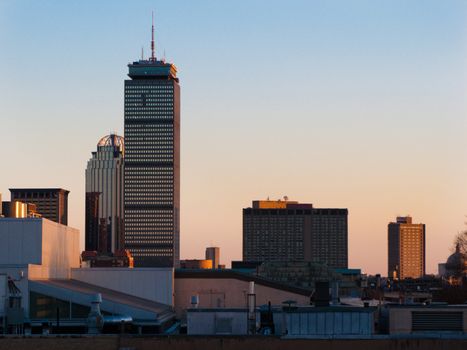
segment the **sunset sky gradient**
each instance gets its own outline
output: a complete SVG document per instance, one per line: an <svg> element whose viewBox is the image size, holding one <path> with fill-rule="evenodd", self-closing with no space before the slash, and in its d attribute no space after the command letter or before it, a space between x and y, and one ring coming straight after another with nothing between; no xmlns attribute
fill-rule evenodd
<svg viewBox="0 0 467 350"><path fill-rule="evenodd" d="M398 215L412 215L415 223L426 223L427 273L437 273L437 264L446 260L456 233L466 228L467 200L467 1L140 1L5 1L0 1L0 192L7 201L10 187L62 187L70 190L69 224L80 229L84 240L84 169L99 138L112 131L123 135L123 85L129 62L141 58L141 46L149 54L151 11L156 11L156 56L164 56L178 67L181 86L181 258L203 258L206 245L220 246L222 264L241 259L242 233L242 208L250 206L253 199L276 199L286 195L292 200L312 203L317 207L349 208L349 267L362 268L365 273L387 273L387 224Z"/></svg>

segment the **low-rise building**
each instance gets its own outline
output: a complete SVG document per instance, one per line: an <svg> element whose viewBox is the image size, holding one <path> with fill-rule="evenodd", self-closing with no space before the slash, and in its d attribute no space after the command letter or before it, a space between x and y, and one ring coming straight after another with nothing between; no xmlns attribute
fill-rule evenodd
<svg viewBox="0 0 467 350"><path fill-rule="evenodd" d="M467 334L467 305L451 305L433 304L429 305L415 304L387 304L385 314L388 320L388 334L393 335L422 334L431 334L435 333L440 334Z"/></svg>
<svg viewBox="0 0 467 350"><path fill-rule="evenodd" d="M120 322L130 325L132 332L143 332L156 333L162 331L173 323L175 316L173 309L173 268L154 268L142 269L120 268L80 268L79 239L79 230L42 218L1 218L0 226L0 304L5 306L0 312L0 329L7 321L7 329L0 330L21 334L27 324L33 332L45 332L44 324L49 332L55 333L66 332L85 332L89 327L89 316L91 312L91 306L98 301L102 314L103 330L110 327L115 331L120 331Z"/></svg>
<svg viewBox="0 0 467 350"><path fill-rule="evenodd" d="M277 335L294 338L309 337L327 337L331 336L344 337L368 337L374 334L374 314L377 308L371 307L359 307L337 306L320 307L308 306L275 306L267 308L255 308L253 319L255 323L254 333ZM187 313L187 334L192 335L243 335L252 334L248 326L248 318L250 314L247 308L188 308Z"/></svg>
<svg viewBox="0 0 467 350"><path fill-rule="evenodd" d="M178 318L185 318L185 311L191 307L191 301L193 296L198 296L198 308L245 308L247 304L247 298L250 282L255 282L256 305L262 305L270 303L274 305L280 305L287 300L292 300L300 304L309 304L312 290L289 285L272 281L267 279L252 275L240 273L230 269L220 270L222 269L200 270L178 269L175 272L174 299L175 309Z"/></svg>

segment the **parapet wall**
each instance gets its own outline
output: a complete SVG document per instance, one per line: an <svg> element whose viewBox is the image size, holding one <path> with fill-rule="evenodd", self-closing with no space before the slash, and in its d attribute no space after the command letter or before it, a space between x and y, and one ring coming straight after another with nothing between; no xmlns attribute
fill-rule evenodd
<svg viewBox="0 0 467 350"><path fill-rule="evenodd" d="M191 336L150 337L115 336L110 335L95 337L78 336L72 337L32 337L28 338L10 337L0 338L0 350L7 349L42 350L60 350L64 349L71 350L151 350L155 349L182 350L202 349L207 350L231 350L246 349L259 350L263 349L272 350L333 350L337 349L356 350L366 349L379 350L424 350L428 349L447 350L465 350L467 346L467 339L417 339L413 338L395 339L386 338L382 339L351 339L347 340L339 339L283 339L272 337L217 337Z"/></svg>

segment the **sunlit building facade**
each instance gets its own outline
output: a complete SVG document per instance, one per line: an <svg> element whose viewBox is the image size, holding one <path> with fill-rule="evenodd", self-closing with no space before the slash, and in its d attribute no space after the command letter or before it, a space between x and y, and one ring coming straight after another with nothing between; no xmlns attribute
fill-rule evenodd
<svg viewBox="0 0 467 350"><path fill-rule="evenodd" d="M425 224L413 224L410 216L405 217L397 217L396 222L392 222L388 224L388 277L396 279L415 278L419 278L425 275Z"/></svg>
<svg viewBox="0 0 467 350"><path fill-rule="evenodd" d="M123 209L124 141L123 137L114 134L110 134L101 138L97 145L97 150L92 153L92 158L88 161L85 174L86 176L86 204L85 249L88 251L98 251L102 253L112 253L123 248L123 229L124 213Z"/></svg>
<svg viewBox="0 0 467 350"><path fill-rule="evenodd" d="M348 268L348 241L347 222L348 210L335 208L313 208L312 204L285 200L275 201L265 200L267 201L253 201L252 208L243 208L243 261L265 262L274 261L282 262L303 261L321 263L333 268Z"/></svg>
<svg viewBox="0 0 467 350"><path fill-rule="evenodd" d="M172 64L157 60L154 55L148 60L141 60L128 65L130 79L125 80L124 126L125 146L125 194L124 199L125 221L125 248L129 250L134 258L135 267L179 267L180 177L180 90L176 67Z"/></svg>

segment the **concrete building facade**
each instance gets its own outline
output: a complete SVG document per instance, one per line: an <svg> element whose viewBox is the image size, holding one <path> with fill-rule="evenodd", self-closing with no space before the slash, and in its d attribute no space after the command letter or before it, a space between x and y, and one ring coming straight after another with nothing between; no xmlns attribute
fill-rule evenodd
<svg viewBox="0 0 467 350"><path fill-rule="evenodd" d="M71 268L79 266L79 230L41 218L24 218L16 219L3 217L0 221L0 274L5 274L18 286L22 294L24 310L27 316L29 309L29 280L60 279L66 279L71 277Z"/></svg>
<svg viewBox="0 0 467 350"><path fill-rule="evenodd" d="M123 137L114 134L110 134L101 138L97 145L97 151L93 152L90 160L88 161L85 173L86 183L86 215L85 250L90 251L98 251L102 253L111 253L117 250L123 249L123 223L124 219L123 202L124 142Z"/></svg>
<svg viewBox="0 0 467 350"><path fill-rule="evenodd" d="M243 261L281 261L285 262L294 261L305 261L322 263L334 268L348 268L348 236L347 223L348 209L323 209L313 208L312 204L305 204L287 200L267 201L253 201L252 207L243 209Z"/></svg>
<svg viewBox="0 0 467 350"><path fill-rule="evenodd" d="M413 224L410 216L404 217L397 217L396 222L392 222L388 224L388 277L397 279L414 278L419 278L425 276L425 224Z"/></svg>

